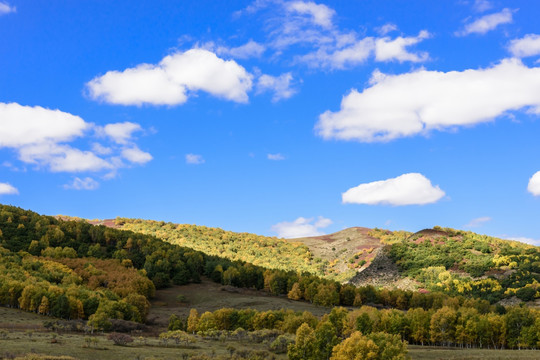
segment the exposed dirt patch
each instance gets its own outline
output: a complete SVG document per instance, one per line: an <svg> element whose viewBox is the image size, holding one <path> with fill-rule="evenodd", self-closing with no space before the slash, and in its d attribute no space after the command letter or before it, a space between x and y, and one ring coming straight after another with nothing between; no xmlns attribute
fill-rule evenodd
<svg viewBox="0 0 540 360"><path fill-rule="evenodd" d="M332 234L313 237L290 239L291 242L300 242L308 246L314 257L327 261L331 264L329 270L339 274L348 273L349 278L355 275L354 273L368 267L374 256L374 252L383 246L380 240L369 235L371 229L363 227L353 227ZM366 262L363 266L359 265L362 260Z"/></svg>
<svg viewBox="0 0 540 360"><path fill-rule="evenodd" d="M386 254L383 248L376 249L375 258L372 261L370 266L358 273L349 282L349 283L359 286L371 285L377 287L393 288L394 287L404 289L416 289L417 283L410 279L401 276L397 267Z"/></svg>

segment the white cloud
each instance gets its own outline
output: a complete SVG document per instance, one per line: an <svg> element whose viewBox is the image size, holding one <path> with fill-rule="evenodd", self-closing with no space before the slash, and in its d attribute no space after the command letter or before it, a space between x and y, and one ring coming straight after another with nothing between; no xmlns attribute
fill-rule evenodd
<svg viewBox="0 0 540 360"><path fill-rule="evenodd" d="M366 142L387 141L402 137L428 133L433 130L441 130L491 121L509 111L527 108L529 112L540 114L540 67L529 68L516 59L507 59L498 64L486 69L444 72L423 70L399 75L385 75L375 71L370 86L361 92L354 89L342 99L340 111L334 112L328 111L320 115L316 128L317 133L325 139L356 140Z"/></svg>
<svg viewBox="0 0 540 360"><path fill-rule="evenodd" d="M267 158L270 160L278 161L283 160L285 160L285 157L281 154L279 153L275 153L277 154L267 154Z"/></svg>
<svg viewBox="0 0 540 360"><path fill-rule="evenodd" d="M141 131L142 129L140 125L135 123L129 122L125 122L121 123L115 123L107 124L103 129L104 134L108 136L118 144L126 144L131 138L133 133L137 131Z"/></svg>
<svg viewBox="0 0 540 360"><path fill-rule="evenodd" d="M4 195L19 194L18 189L8 183L0 183L0 195Z"/></svg>
<svg viewBox="0 0 540 360"><path fill-rule="evenodd" d="M94 190L98 188L99 187L99 183L93 179L89 177L82 178L82 179L78 177L75 177L72 183L64 185L65 190L66 189L83 190Z"/></svg>
<svg viewBox="0 0 540 360"><path fill-rule="evenodd" d="M508 49L513 56L521 58L540 55L540 35L536 34L526 34L523 38L517 39L512 40L509 45Z"/></svg>
<svg viewBox="0 0 540 360"><path fill-rule="evenodd" d="M273 92L272 101L276 102L283 99L287 99L293 96L297 91L291 87L291 83L293 78L291 73L289 72L276 77L274 76L264 74L259 77L257 83L257 93L263 93L269 91Z"/></svg>
<svg viewBox="0 0 540 360"><path fill-rule="evenodd" d="M92 143L92 151L97 154L102 155L108 155L112 153L113 151L113 149L109 147L104 146L98 143L94 143L93 145Z"/></svg>
<svg viewBox="0 0 540 360"><path fill-rule="evenodd" d="M112 104L127 105L140 105L144 104L161 105L177 105L186 102L190 92L204 91L217 97L237 102L244 103L248 101L247 93L252 87L252 76L241 66L232 60L225 61L212 52L204 49L195 48L184 52L178 52L165 57L158 65L144 64L121 71L109 71L105 75L97 77L87 83L90 97L96 100L101 100Z"/></svg>
<svg viewBox="0 0 540 360"><path fill-rule="evenodd" d="M19 150L19 159L26 163L41 165L47 165L52 172L73 172L98 171L112 169L113 165L108 161L99 157L90 151L85 151L66 145L51 143L41 143L24 147Z"/></svg>
<svg viewBox="0 0 540 360"><path fill-rule="evenodd" d="M264 45L258 43L250 39L246 44L236 47L230 48L221 46L216 49L216 53L221 56L229 56L233 58L239 59L258 58L262 56L266 49Z"/></svg>
<svg viewBox="0 0 540 360"><path fill-rule="evenodd" d="M367 37L360 40L356 41L351 45L342 48L328 47L323 47L314 52L309 53L300 57L300 61L307 63L310 67L318 67L336 69L343 69L351 66L355 66L364 63L372 54L375 48L375 40L371 37Z"/></svg>
<svg viewBox="0 0 540 360"><path fill-rule="evenodd" d="M310 16L313 23L320 26L324 28L328 28L332 27L332 19L336 11L322 4L317 4L313 2L295 1L286 3L286 7L289 12L291 12Z"/></svg>
<svg viewBox="0 0 540 360"><path fill-rule="evenodd" d="M492 8L493 6L490 1L486 0L475 0L474 4L473 5L474 10L478 12L483 12L488 10Z"/></svg>
<svg viewBox="0 0 540 360"><path fill-rule="evenodd" d="M128 148L124 148L121 152L122 157L133 163L141 164L145 164L153 159L152 155L139 149L137 146L133 146Z"/></svg>
<svg viewBox="0 0 540 360"><path fill-rule="evenodd" d="M529 180L527 190L532 194L535 196L540 196L540 171L537 171Z"/></svg>
<svg viewBox="0 0 540 360"><path fill-rule="evenodd" d="M390 23L388 23L378 28L376 28L376 31L382 36L383 36L393 31L399 30L396 24Z"/></svg>
<svg viewBox="0 0 540 360"><path fill-rule="evenodd" d="M300 217L292 222L281 222L272 226L271 229L278 234L278 237L285 238L293 238L317 236L323 235L325 234L319 230L329 226L332 224L332 220L319 216L316 220L312 218L306 218Z"/></svg>
<svg viewBox="0 0 540 360"><path fill-rule="evenodd" d="M439 186L433 186L428 178L419 173L409 173L397 177L385 180L361 184L348 190L342 194L342 199L343 203L347 203L376 205L385 204L397 206L410 205L422 205L436 202L445 196L445 192L440 189Z"/></svg>
<svg viewBox="0 0 540 360"><path fill-rule="evenodd" d="M16 7L8 5L10 3L0 2L0 16L2 15L16 12Z"/></svg>
<svg viewBox="0 0 540 360"><path fill-rule="evenodd" d="M397 25L389 23L375 29L383 38L367 37L354 31L341 29L333 22L337 12L328 6L309 1L278 1L256 1L249 7L237 14L247 13L252 14L266 10L259 21L262 25L262 30L266 32L268 37L267 47L275 52L274 57L280 56L289 48L296 46L295 62L304 63L311 67L318 68L342 69L363 64L369 57L374 57L376 61L406 61L419 62L427 60L429 56L424 52L414 53L407 48L414 45L430 36L427 31L421 31L419 35L415 37L401 36L393 38L384 36L390 32L397 30Z"/></svg>
<svg viewBox="0 0 540 360"><path fill-rule="evenodd" d="M518 10L512 10L508 8L504 8L501 12L486 15L470 23L465 25L464 29L456 32L455 35L460 36L466 36L473 33L480 34L484 34L494 29L500 25L514 22L513 21L513 13Z"/></svg>
<svg viewBox="0 0 540 360"><path fill-rule="evenodd" d="M429 56L427 52L410 52L407 48L416 44L431 36L428 31L423 30L415 37L403 37L399 36L395 38L387 37L377 38L371 37L367 37L360 39L355 39L351 42L345 42L344 46L324 46L315 51L299 57L300 61L304 62L313 67L325 67L333 69L343 69L361 64L374 55L376 61L382 62L393 61L406 62L404 61L417 62L422 62L428 60Z"/></svg>
<svg viewBox="0 0 540 360"><path fill-rule="evenodd" d="M73 140L75 138L81 136L92 126L79 117L59 110L52 110L37 106L33 107L20 105L16 103L0 103L0 141L0 147L10 147L15 148L37 143L50 142L61 142Z"/></svg>
<svg viewBox="0 0 540 360"><path fill-rule="evenodd" d="M132 148L136 145L129 142L132 132L140 129L139 124L129 123L111 124L101 127L86 122L80 117L58 110L47 109L39 106L24 106L14 103L6 104L0 102L0 148L9 148L16 151L18 159L25 163L34 165L38 168L47 168L53 172L84 172L111 171L124 166L114 154L122 151L127 147ZM68 143L87 137L90 130L94 130L94 134L104 133L120 145L113 148L94 143L91 151L77 148ZM110 155L107 159L101 156ZM145 153L147 158L151 155Z"/></svg>
<svg viewBox="0 0 540 360"><path fill-rule="evenodd" d="M205 159L201 155L189 153L185 155L185 160L187 164L192 164L196 165L205 163Z"/></svg>
<svg viewBox="0 0 540 360"><path fill-rule="evenodd" d="M389 61L396 60L400 62L408 61L415 62L422 62L427 60L429 56L426 52L416 53L407 52L407 47L414 45L430 37L430 33L424 30L415 37L402 37L400 36L394 39L387 37L380 38L375 41L375 57L377 61Z"/></svg>
<svg viewBox="0 0 540 360"><path fill-rule="evenodd" d="M466 228L479 227L492 220L492 218L487 216L483 216L485 217L480 217L473 219L467 224L465 226Z"/></svg>

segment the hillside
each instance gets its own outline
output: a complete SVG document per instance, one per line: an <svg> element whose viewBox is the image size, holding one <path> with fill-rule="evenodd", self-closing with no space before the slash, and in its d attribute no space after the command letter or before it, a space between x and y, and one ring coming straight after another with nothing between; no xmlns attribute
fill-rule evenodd
<svg viewBox="0 0 540 360"><path fill-rule="evenodd" d="M351 283L358 286L369 285L380 287L427 291L441 291L453 295L466 295L484 298L493 302L516 296L525 302L540 298L539 286L540 278L540 249L532 245L492 237L471 232L444 228L425 229L415 233L356 227L347 229L328 235L287 240L244 233L236 233L208 227L132 219L118 218L114 225L126 230L153 235L168 242L192 248L211 255L218 255L234 260L244 260L264 267L299 272L306 272L343 283Z"/></svg>

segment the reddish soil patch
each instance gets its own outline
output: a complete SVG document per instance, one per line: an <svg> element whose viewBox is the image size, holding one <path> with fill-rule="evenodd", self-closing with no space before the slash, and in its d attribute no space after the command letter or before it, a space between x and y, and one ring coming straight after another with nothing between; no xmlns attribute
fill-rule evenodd
<svg viewBox="0 0 540 360"><path fill-rule="evenodd" d="M115 222L115 219L106 219L104 220L87 220L87 222L93 225L101 225L112 228L121 228L121 225L117 225Z"/></svg>
<svg viewBox="0 0 540 360"><path fill-rule="evenodd" d="M441 230L429 229L424 229L422 230L417 232L410 236L412 237L420 235L424 236L435 237L447 237L450 235L446 232Z"/></svg>

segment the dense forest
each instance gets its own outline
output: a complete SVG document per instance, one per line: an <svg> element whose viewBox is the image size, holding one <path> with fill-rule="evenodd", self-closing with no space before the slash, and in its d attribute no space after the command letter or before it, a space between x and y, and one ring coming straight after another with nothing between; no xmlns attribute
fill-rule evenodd
<svg viewBox="0 0 540 360"><path fill-rule="evenodd" d="M515 296L524 301L531 301L540 297L540 249L534 246L514 241L503 240L489 236L476 234L472 232L436 227L436 228L419 232L415 234L404 232L392 232L376 229L371 233L389 245L389 255L403 273L419 282L421 286L432 291L441 291L454 295L465 295L484 298L492 302Z"/></svg>

